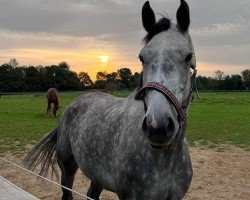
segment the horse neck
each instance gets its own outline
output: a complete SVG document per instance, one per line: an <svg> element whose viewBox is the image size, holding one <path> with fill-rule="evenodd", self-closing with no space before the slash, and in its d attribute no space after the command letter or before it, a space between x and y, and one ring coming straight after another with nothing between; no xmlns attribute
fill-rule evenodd
<svg viewBox="0 0 250 200"><path fill-rule="evenodd" d="M187 122L185 121L183 126L179 131L179 132L176 137L172 144L171 143L171 147L169 149L171 156L172 154L171 160L172 160L171 164L172 162L173 166L176 160L178 161L180 159L177 159L183 155L183 153L185 146L185 135Z"/></svg>
<svg viewBox="0 0 250 200"><path fill-rule="evenodd" d="M54 104L54 105L57 109L59 102L58 104L58 100L56 100Z"/></svg>

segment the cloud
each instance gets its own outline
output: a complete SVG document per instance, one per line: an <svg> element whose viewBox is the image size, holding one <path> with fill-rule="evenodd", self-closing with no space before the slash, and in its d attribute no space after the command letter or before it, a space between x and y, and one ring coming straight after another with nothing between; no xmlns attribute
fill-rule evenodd
<svg viewBox="0 0 250 200"><path fill-rule="evenodd" d="M133 8L126 4L120 4L105 0L99 1L77 1L55 0L51 1L43 0L38 1L30 0L2 0L0 3L0 15L1 19L6 19L0 21L0 27L3 29L7 29L12 31L35 32L41 32L52 33L62 35L85 37L93 36L93 37L105 34L124 32L126 26L121 26L117 29L117 24L127 23L127 22L131 24L130 28L137 28L137 26L133 26L133 20L137 14Z"/></svg>
<svg viewBox="0 0 250 200"><path fill-rule="evenodd" d="M7 56L6 52L18 53L17 49L42 50L47 49L48 52L55 51L67 51L71 56L75 52L80 52L84 53L96 51L97 52L112 52L112 54L126 63L134 66L138 65L137 60L138 53L142 47L141 41L145 34L141 20L141 8L145 1L141 0L70 0L0 0L0 46L1 46L0 59L1 63ZM250 52L250 21L250 0L219 0L215 1L207 0L187 0L190 6L191 16L191 33L197 54L197 62L224 65L233 65L237 68L242 65L249 67L250 58L246 52ZM150 2L153 9L155 10L157 18L162 14L166 15L175 21L175 15L179 5L179 0L155 0Z"/></svg>

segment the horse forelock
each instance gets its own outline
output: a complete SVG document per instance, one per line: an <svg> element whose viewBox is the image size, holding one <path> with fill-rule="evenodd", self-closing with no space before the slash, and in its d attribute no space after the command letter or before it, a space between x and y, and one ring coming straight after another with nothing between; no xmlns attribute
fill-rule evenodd
<svg viewBox="0 0 250 200"><path fill-rule="evenodd" d="M171 23L170 19L169 19L165 17L162 18L155 24L154 25L144 38L143 40L146 45L155 35L156 35L160 33L169 29L171 25Z"/></svg>

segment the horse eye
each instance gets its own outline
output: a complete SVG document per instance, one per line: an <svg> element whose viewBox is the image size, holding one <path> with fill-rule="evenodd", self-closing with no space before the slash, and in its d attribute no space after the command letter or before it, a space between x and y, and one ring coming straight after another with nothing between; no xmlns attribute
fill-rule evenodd
<svg viewBox="0 0 250 200"><path fill-rule="evenodd" d="M141 55L139 55L139 58L142 63L144 63L144 61Z"/></svg>
<svg viewBox="0 0 250 200"><path fill-rule="evenodd" d="M186 62L190 62L193 56L193 54L191 53L189 54L188 54L185 60Z"/></svg>

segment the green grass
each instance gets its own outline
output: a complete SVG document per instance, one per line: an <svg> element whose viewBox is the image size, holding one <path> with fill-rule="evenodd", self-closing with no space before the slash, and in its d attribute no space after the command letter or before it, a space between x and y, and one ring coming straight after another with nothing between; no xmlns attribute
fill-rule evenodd
<svg viewBox="0 0 250 200"><path fill-rule="evenodd" d="M46 101L44 93L32 93L34 94L22 95L17 95L3 96L0 100L0 153L10 152L18 154L24 152L27 148L27 144L33 144L41 138L55 126L59 122L59 117L53 118L54 117L49 116L45 116L46 110ZM59 99L60 97L60 105L59 116L60 116L67 105L75 98L81 94L80 92L70 92L68 93L61 93Z"/></svg>
<svg viewBox="0 0 250 200"><path fill-rule="evenodd" d="M189 113L189 121L187 133L187 139L191 145L197 142L206 145L211 148L215 148L223 144L232 144L246 149L250 149L250 93L240 93L200 93L201 99L195 99L192 104ZM45 116L46 104L45 95L42 93L33 93L25 95L17 95L3 96L0 100L0 153L8 153L21 154L25 152L29 145L33 144L53 128L58 122L60 116L67 105L78 96L82 94L82 92L68 92L66 93L60 93L60 106L59 117L54 118ZM129 92L117 92L113 92L115 96L123 97L127 96Z"/></svg>
<svg viewBox="0 0 250 200"><path fill-rule="evenodd" d="M225 144L229 143L243 148L249 149L250 145L250 93L245 92L234 92L232 93L200 93L201 99L195 99L192 104L189 114L189 121L187 135L188 141L192 144L197 141L202 144L207 145L211 147L216 147L220 144Z"/></svg>

